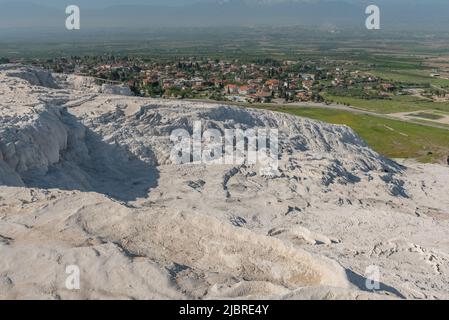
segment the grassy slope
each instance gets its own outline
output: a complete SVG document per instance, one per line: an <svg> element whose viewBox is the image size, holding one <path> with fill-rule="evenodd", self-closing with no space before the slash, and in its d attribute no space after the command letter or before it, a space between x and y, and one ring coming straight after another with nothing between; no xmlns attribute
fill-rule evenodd
<svg viewBox="0 0 449 320"><path fill-rule="evenodd" d="M416 111L433 109L434 110L449 111L449 103L446 102L442 103L433 102L410 96L396 96L389 100L369 100L350 97L339 97L326 94L324 96L328 100L330 100L344 104L348 104L357 108L374 112L386 114L391 113Z"/></svg>
<svg viewBox="0 0 449 320"><path fill-rule="evenodd" d="M398 82L417 84L431 84L436 86L445 88L449 87L449 80L441 78L434 78L430 77L431 70L406 70L400 70L378 71L376 70L371 73L385 80L393 81Z"/></svg>
<svg viewBox="0 0 449 320"><path fill-rule="evenodd" d="M449 131L416 124L412 124L400 121L386 119L373 116L356 114L334 110L318 108L277 107L269 107L268 109L284 112L300 116L316 119L335 124L343 124L349 126L354 130L376 151L390 158L414 158L422 162L445 162L449 153Z"/></svg>
<svg viewBox="0 0 449 320"><path fill-rule="evenodd" d="M410 86L427 84L438 88L449 89L449 80L441 78L434 78L430 76L432 69L424 64L424 60L416 57L410 57L368 56L360 59L360 63L371 64L367 71L385 81L399 82ZM436 110L449 111L449 102L443 103L437 103L411 96L396 96L389 100L368 100L349 97L340 97L324 94L325 98L344 104L349 104L355 107L379 113L388 113L405 112L432 109Z"/></svg>

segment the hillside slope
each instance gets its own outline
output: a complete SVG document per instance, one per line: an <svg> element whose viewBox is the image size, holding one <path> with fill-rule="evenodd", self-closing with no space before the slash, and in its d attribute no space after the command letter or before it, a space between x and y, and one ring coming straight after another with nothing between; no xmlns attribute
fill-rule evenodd
<svg viewBox="0 0 449 320"><path fill-rule="evenodd" d="M420 165L408 162L401 165L372 151L350 128L272 112L217 105L166 101L102 94L92 90L92 82L72 78L61 81L44 72L19 66L5 66L0 69L0 271L0 298L44 298L59 299L82 298L158 299L163 298L242 298L247 297L296 299L319 298L355 299L400 298L447 298L449 285L449 249L447 235L449 229L448 168L435 165ZM192 132L195 121L200 121L203 127L217 130L274 128L279 130L279 168L276 175L261 175L259 166L246 163L230 165L174 164L170 157L172 146L169 135L177 128ZM81 271L81 290L70 291L65 288L66 265L78 265ZM367 267L374 265L381 271L380 288L373 293L365 287Z"/></svg>

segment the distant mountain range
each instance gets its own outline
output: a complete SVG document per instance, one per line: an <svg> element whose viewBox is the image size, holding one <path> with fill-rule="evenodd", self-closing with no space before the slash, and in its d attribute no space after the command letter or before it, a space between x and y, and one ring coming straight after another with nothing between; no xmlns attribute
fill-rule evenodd
<svg viewBox="0 0 449 320"><path fill-rule="evenodd" d="M200 27L214 26L299 25L333 27L363 27L366 16L364 12L366 6L372 2L364 0L147 0L58 0L10 1L0 0L0 28L19 28L32 30L38 28L64 28L66 16L63 8L70 4L78 4L81 9L83 28L131 28L195 26ZM449 30L449 0L377 0L373 1L381 7L382 28L386 29L390 28L413 29L429 29Z"/></svg>

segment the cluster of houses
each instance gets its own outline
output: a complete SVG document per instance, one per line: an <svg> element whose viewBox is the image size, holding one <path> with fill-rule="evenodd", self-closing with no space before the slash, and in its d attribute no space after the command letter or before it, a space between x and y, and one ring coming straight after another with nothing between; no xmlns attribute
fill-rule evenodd
<svg viewBox="0 0 449 320"><path fill-rule="evenodd" d="M277 66L253 64L246 65L236 62L208 61L197 61L179 62L161 66L155 65L143 66L141 73L138 77L131 80L129 84L139 88L140 95L147 95L155 92L154 88L159 88L155 91L163 97L172 98L178 96L183 91L189 91L193 95L207 97L213 95L219 96L225 100L245 102L269 102L273 99L280 98L291 100L308 101L312 98L316 75L312 73L286 72L285 65Z"/></svg>
<svg viewBox="0 0 449 320"><path fill-rule="evenodd" d="M290 100L309 101L312 96L312 90L315 83L314 79L314 75L301 75L296 79L281 80L275 79L269 79L265 80L261 78L250 80L246 83L241 85L232 83L225 85L224 88L223 94L231 100L245 102L271 102L272 99L277 98L286 98L286 100Z"/></svg>
<svg viewBox="0 0 449 320"><path fill-rule="evenodd" d="M333 92L341 93L350 88L360 88L366 91L378 91L378 95L388 95L396 90L396 84L385 82L369 73L355 70L352 65L339 64L334 61L285 61L281 62L269 59L248 63L237 60L227 61L218 59L202 58L191 58L173 59L168 61L153 59L147 61L136 58L102 57L67 58L53 62L57 67L65 72L71 72L93 76L97 78L126 83L136 95L169 98L209 98L239 102L251 102L266 103L274 100L287 102L302 101L322 101L320 93L327 88L337 88Z"/></svg>

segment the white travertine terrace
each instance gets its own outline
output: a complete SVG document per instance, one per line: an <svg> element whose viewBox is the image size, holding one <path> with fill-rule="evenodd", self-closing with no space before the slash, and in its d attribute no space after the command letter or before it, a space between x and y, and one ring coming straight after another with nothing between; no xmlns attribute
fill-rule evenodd
<svg viewBox="0 0 449 320"><path fill-rule="evenodd" d="M349 128L273 112L194 102L164 101L103 93L90 78L49 74L44 71L16 65L0 66L0 298L47 298L51 299L96 298L142 299L183 298L370 299L387 298L434 299L449 298L449 167L388 160L374 152ZM278 177L261 176L256 165L174 165L170 159L170 133L179 127L191 131L194 121L202 121L204 128L226 129L279 128L280 156ZM365 270L372 265L378 266L381 274L381 289L374 294L365 289ZM78 265L81 270L81 290L72 291L65 289L66 265Z"/></svg>

